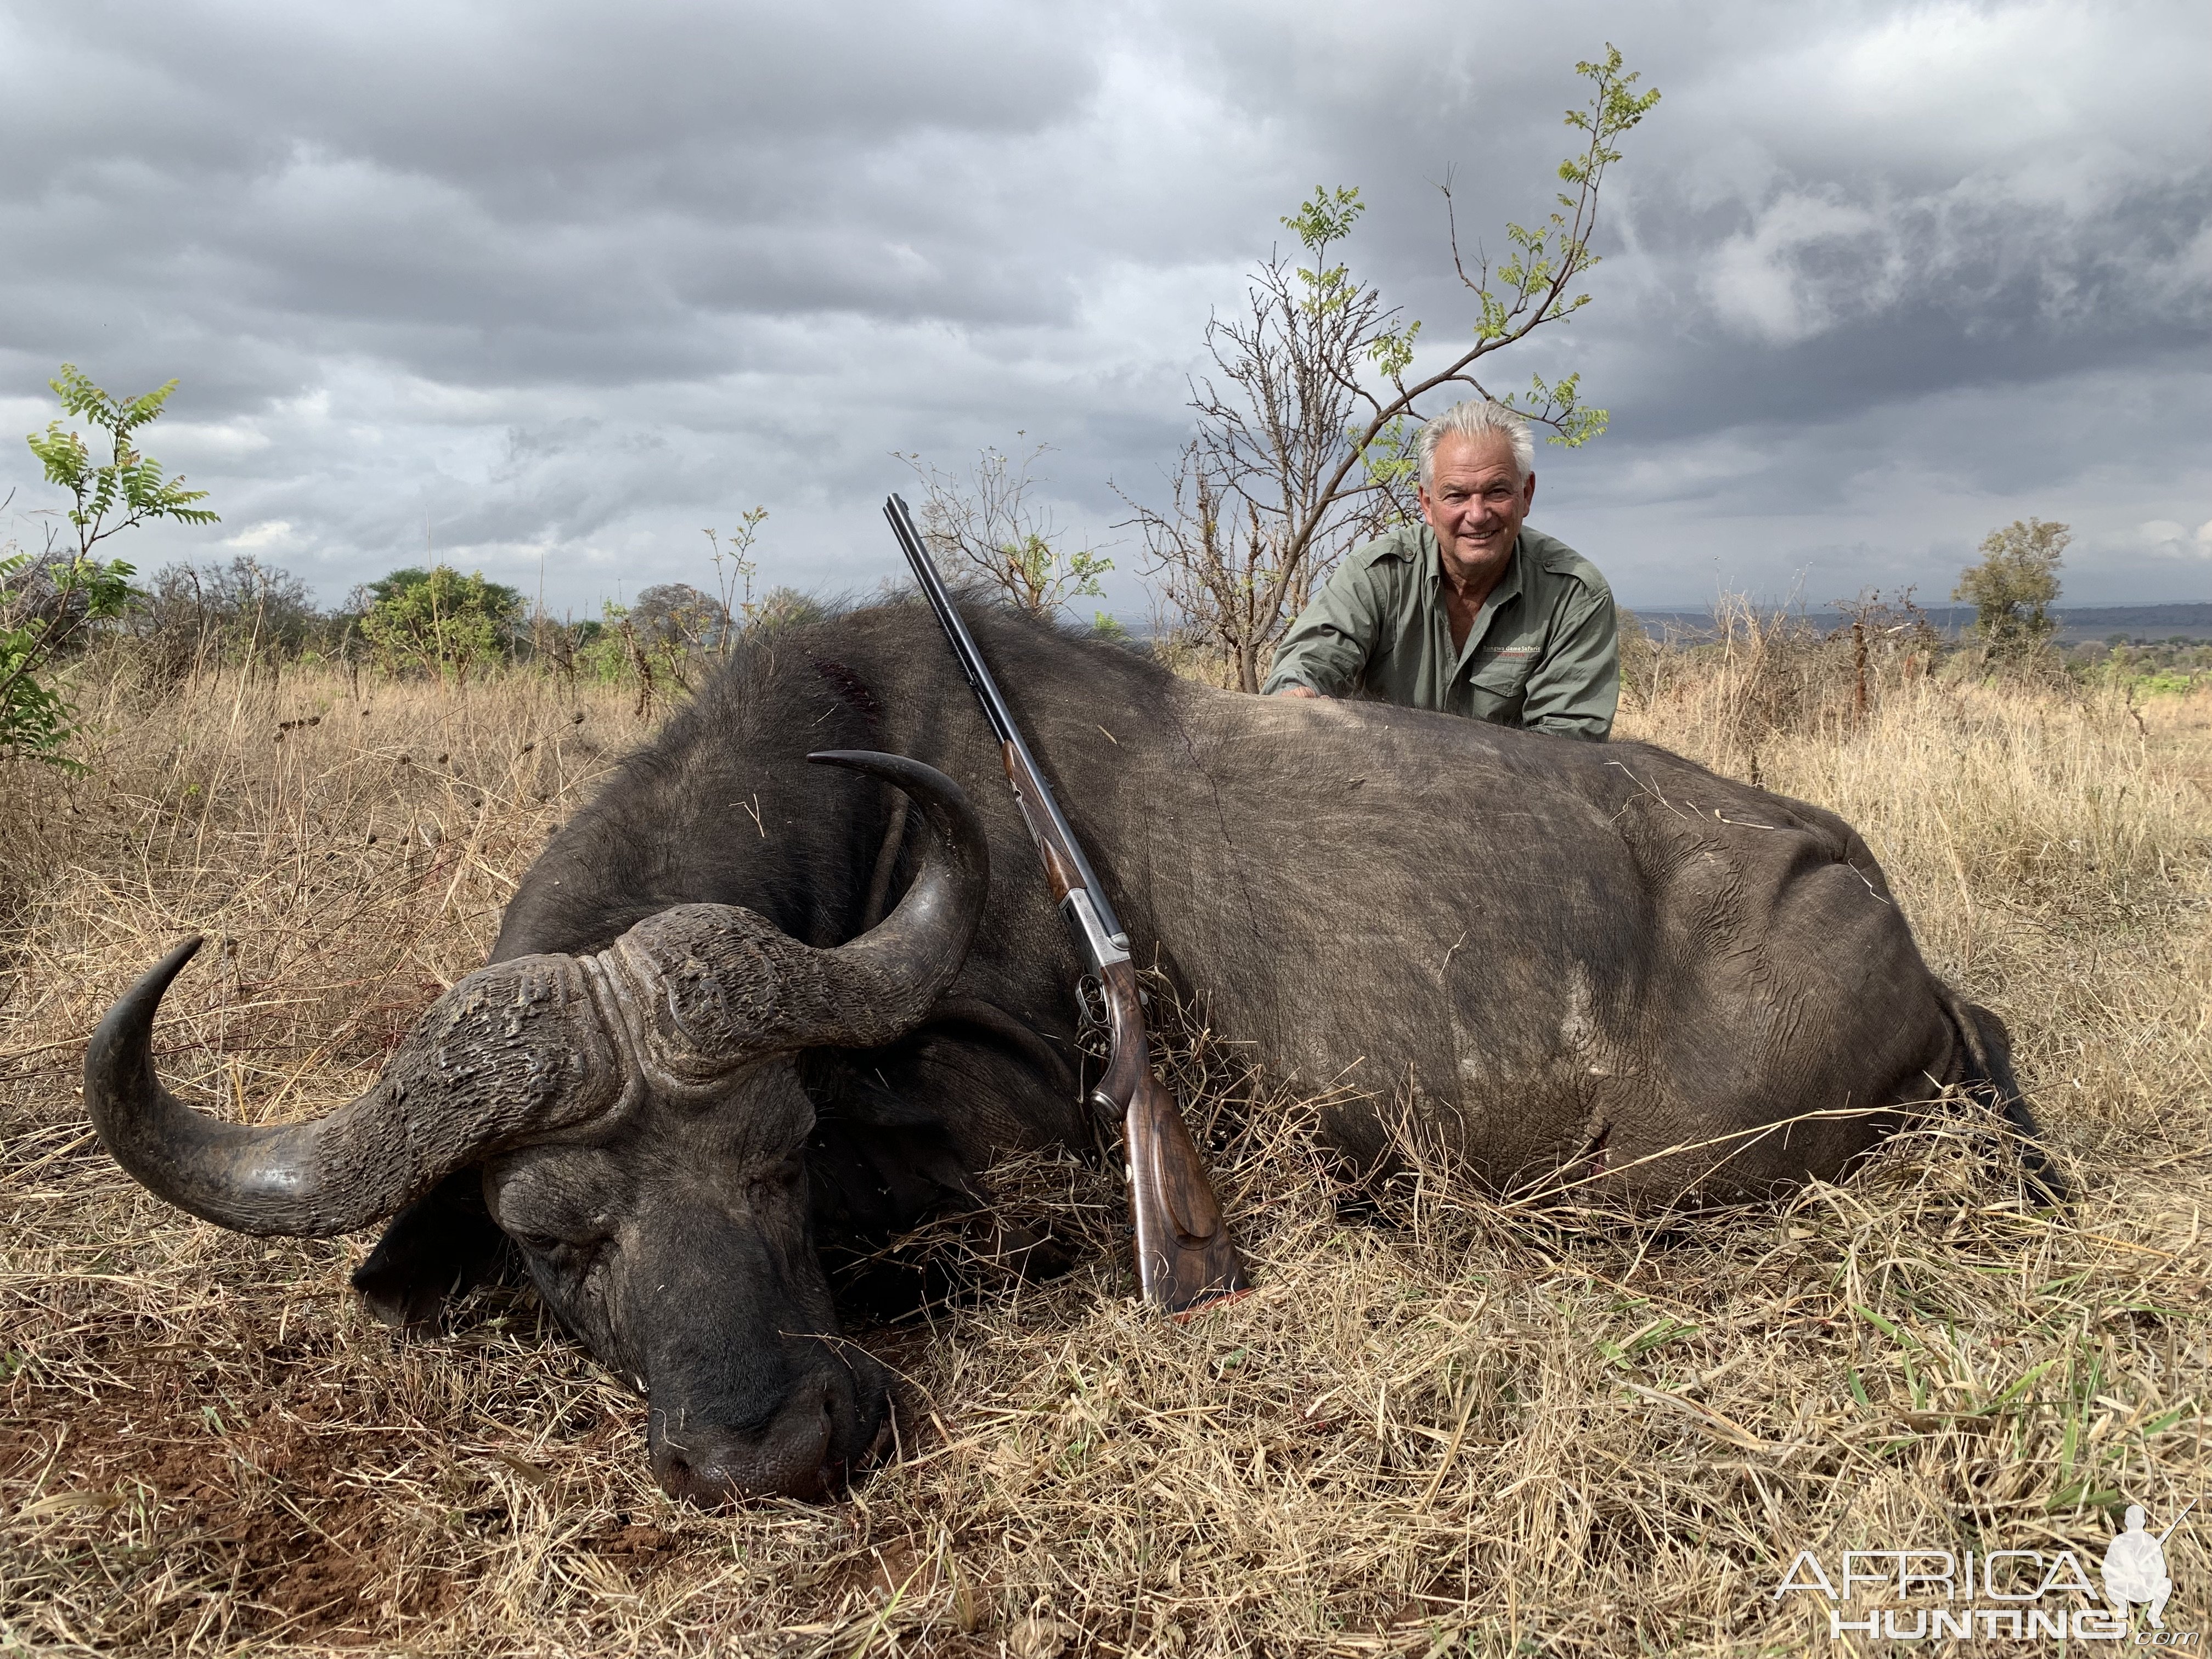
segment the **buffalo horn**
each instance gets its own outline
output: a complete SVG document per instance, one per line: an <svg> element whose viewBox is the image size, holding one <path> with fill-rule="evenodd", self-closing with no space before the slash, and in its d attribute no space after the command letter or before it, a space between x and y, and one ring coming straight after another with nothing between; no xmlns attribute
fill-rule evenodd
<svg viewBox="0 0 2212 1659"><path fill-rule="evenodd" d="M723 905L681 905L642 921L596 957L535 955L490 965L462 981L425 1012L366 1094L318 1120L274 1127L228 1123L191 1109L161 1086L153 1060L152 1026L164 992L201 945L198 937L179 945L110 1009L86 1053L86 1102L94 1126L118 1163L157 1195L207 1220L252 1234L324 1237L366 1227L482 1157L586 1122L616 1108L645 1068L664 1085L711 1086L735 1066L770 1053L814 1045L871 1046L892 1040L918 1023L957 972L978 922L988 881L982 826L959 787L934 769L898 756L838 750L809 757L884 779L914 797L934 835L917 878L892 914L864 936L830 950L805 946L750 911Z"/></svg>
<svg viewBox="0 0 2212 1659"><path fill-rule="evenodd" d="M521 957L481 969L453 988L417 1022L368 1092L316 1120L276 1127L218 1121L184 1105L159 1082L150 1036L161 995L202 943L197 937L178 946L113 1006L92 1036L86 1057L86 1102L94 1126L118 1163L158 1196L210 1221L252 1234L323 1237L357 1230L391 1212L486 1152L597 1115L619 1097L626 1068L593 1004L579 961L558 955Z"/></svg>
<svg viewBox="0 0 2212 1659"><path fill-rule="evenodd" d="M808 758L880 778L903 790L920 808L930 830L921 869L898 905L876 927L841 946L824 949L804 945L746 909L704 904L674 907L635 925L605 956L609 990L625 1006L625 1023L640 1032L647 1067L662 1085L707 1089L736 1064L766 1054L820 1046L871 1047L893 1041L919 1023L958 972L981 917L988 878L988 845L981 823L960 787L931 767L903 757L867 751L823 751Z"/></svg>
<svg viewBox="0 0 2212 1659"><path fill-rule="evenodd" d="M828 982L838 1005L830 1012L836 1042L864 1048L895 1040L922 1020L959 971L980 922L988 885L988 841L981 822L960 787L936 769L904 757L863 751L822 751L809 759L873 775L896 785L921 807L933 836L920 872L894 911L867 933L830 952Z"/></svg>

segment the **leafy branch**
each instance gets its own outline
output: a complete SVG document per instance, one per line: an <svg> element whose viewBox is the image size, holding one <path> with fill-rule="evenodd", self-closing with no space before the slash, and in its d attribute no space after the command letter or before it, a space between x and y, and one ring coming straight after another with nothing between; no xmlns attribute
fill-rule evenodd
<svg viewBox="0 0 2212 1659"><path fill-rule="evenodd" d="M1591 83L1588 104L1565 112L1564 124L1586 135L1583 150L1561 161L1556 173L1571 189L1556 194L1557 209L1534 229L1509 221L1505 233L1513 252L1495 270L1480 250L1471 274L1462 251L1450 184L1443 185L1455 271L1478 301L1474 343L1443 368L1409 386L1403 377L1412 365L1419 321L1377 331L1369 356L1395 395L1384 399L1358 387L1371 418L1352 436L1349 453L1329 484L1339 489L1379 441L1392 461L1402 459L1404 441L1390 442L1393 428L1407 421L1422 396L1457 383L1553 429L1549 442L1579 447L1604 432L1608 411L1582 404L1578 371L1549 385L1534 374L1525 404L1511 392L1494 396L1471 371L1480 359L1516 344L1540 326L1565 320L1592 300L1588 291L1570 293L1601 258L1591 250L1604 175L1623 156L1616 143L1660 101L1659 89L1634 90L1641 73L1626 70L1620 50L1608 43L1602 62L1578 61L1575 71Z"/></svg>
<svg viewBox="0 0 2212 1659"><path fill-rule="evenodd" d="M1256 690L1268 650L1344 551L1411 515L1422 399L1456 384L1491 398L1475 365L1589 302L1578 283L1598 260L1591 248L1604 175L1620 157L1619 142L1658 101L1609 45L1603 61L1576 65L1589 85L1588 102L1565 117L1584 142L1559 166L1558 210L1534 228L1509 224L1510 258L1494 270L1480 257L1471 272L1462 254L1449 186L1444 187L1453 267L1476 299L1472 341L1432 373L1413 379L1424 331L1358 279L1338 253L1364 210L1357 187L1320 188L1281 224L1297 236L1304 258L1273 253L1252 274L1244 314L1209 319L1206 339L1213 369L1192 385L1198 427L1171 475L1175 495L1164 509L1130 501L1167 599L1228 654L1235 684ZM1579 373L1548 383L1534 375L1528 395L1495 398L1552 429L1552 441L1578 447L1604 431L1607 411L1583 404Z"/></svg>
<svg viewBox="0 0 2212 1659"><path fill-rule="evenodd" d="M206 491L185 489L184 477L165 478L159 463L136 449L135 434L158 416L178 383L174 379L153 391L129 399L110 396L71 364L65 363L50 386L60 398L65 415L84 420L107 434L110 459L96 466L83 435L56 419L43 434L29 434L26 441L41 463L47 482L70 489L75 503L66 518L76 535L78 560L88 559L95 544L143 522L161 518L199 526L220 522L216 513L192 505L206 498Z"/></svg>

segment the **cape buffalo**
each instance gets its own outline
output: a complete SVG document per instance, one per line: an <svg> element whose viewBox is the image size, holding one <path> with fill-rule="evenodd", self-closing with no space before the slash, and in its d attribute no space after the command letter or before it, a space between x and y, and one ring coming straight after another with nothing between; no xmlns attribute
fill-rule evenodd
<svg viewBox="0 0 2212 1659"><path fill-rule="evenodd" d="M668 1491L699 1501L823 1492L888 1427L886 1375L838 1332L822 1249L882 1238L939 1208L981 1202L981 1175L1000 1152L1090 1139L1077 1087L1077 962L1004 782L999 753L927 610L895 604L757 636L560 831L522 881L488 965L431 1007L368 1095L312 1123L262 1129L223 1123L182 1106L155 1078L149 1028L184 947L116 1005L87 1055L87 1099L106 1144L135 1177L196 1215L252 1232L329 1237L394 1218L354 1281L384 1318L422 1321L512 1239L547 1304L598 1358L647 1396L650 1456ZM1632 1200L1741 1200L1832 1175L1946 1085L1978 1087L2025 1119L2000 1025L1932 975L1865 843L1841 820L1638 743L1585 744L1375 703L1261 699L1194 686L1130 651L979 606L974 630L1137 946L1275 1071L1340 1090L1324 1131L1354 1159L1381 1159L1401 1117L1493 1187L1570 1169Z"/></svg>

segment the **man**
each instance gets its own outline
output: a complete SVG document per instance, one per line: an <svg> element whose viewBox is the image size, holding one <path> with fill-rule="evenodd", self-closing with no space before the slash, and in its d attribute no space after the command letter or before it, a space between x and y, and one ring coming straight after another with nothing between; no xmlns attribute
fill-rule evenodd
<svg viewBox="0 0 2212 1659"><path fill-rule="evenodd" d="M2149 1624L2155 1629L2163 1629L2162 1612L2172 1589L2163 1557L2161 1539L2148 1534L2146 1510L2140 1505L2130 1504L2124 1513L2125 1528L2109 1544L2102 1570L2107 1600L2122 1620L2128 1618L2130 1603L2148 1605Z"/></svg>
<svg viewBox="0 0 2212 1659"><path fill-rule="evenodd" d="M1263 693L1307 697L1357 693L1508 725L1596 740L1607 737L1618 703L1619 672L1615 609L1607 583L1593 566L1561 542L1523 526L1535 490L1528 423L1509 410L1479 398L1464 402L1428 421L1419 436L1421 523L1404 526L1350 553L1279 643Z"/></svg>

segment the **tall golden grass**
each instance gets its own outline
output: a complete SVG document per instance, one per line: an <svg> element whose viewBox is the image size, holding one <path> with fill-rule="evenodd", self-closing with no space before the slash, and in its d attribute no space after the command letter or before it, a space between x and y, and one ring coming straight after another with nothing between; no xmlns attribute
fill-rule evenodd
<svg viewBox="0 0 2212 1659"><path fill-rule="evenodd" d="M111 998L184 932L217 941L171 995L158 1041L169 1078L200 1105L256 1119L295 1116L359 1091L416 1011L480 960L517 877L615 754L645 733L623 693L569 696L529 678L447 689L315 678L101 690L104 738L83 780L17 771L3 782L9 921L0 1026L0 1653L834 1654L1743 1654L1830 1647L1825 1602L1771 1594L1800 1548L2074 1548L2094 1571L2124 1498L2165 1522L2207 1485L2207 1020L2212 1020L2212 697L2129 709L2052 691L1899 680L1868 705L1744 745L1742 675L1724 658L1676 665L1623 720L1644 736L1843 811L1882 858L1933 961L2006 1016L2055 1153L2081 1193L2070 1215L2037 1209L1971 1115L1929 1121L1849 1180L1763 1209L1663 1223L1508 1206L1426 1176L1374 1206L1347 1202L1290 1099L1248 1112L1215 1172L1261 1288L1180 1328L1138 1308L1111 1243L1112 1182L1072 1159L1006 1172L1016 1198L1097 1247L1063 1280L995 1291L909 1325L854 1333L910 1384L897 1457L841 1503L698 1514L660 1496L642 1458L641 1409L509 1289L474 1293L438 1338L401 1339L368 1322L343 1281L372 1241L250 1241L173 1212L119 1174L88 1130L76 1085L85 1035ZM1203 1110L1220 1103L1254 1058L1186 1030L1174 1062ZM2170 1540L2175 1629L2201 1626L2212 1559L2193 1520Z"/></svg>

